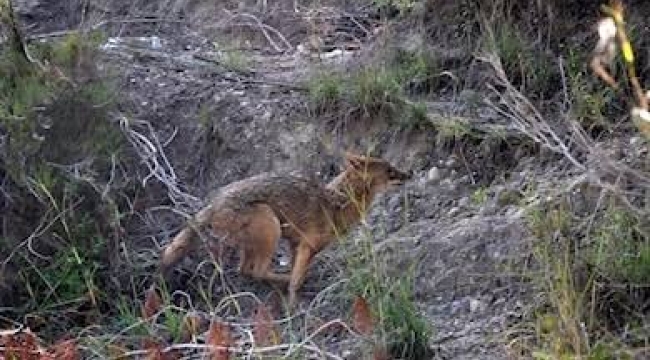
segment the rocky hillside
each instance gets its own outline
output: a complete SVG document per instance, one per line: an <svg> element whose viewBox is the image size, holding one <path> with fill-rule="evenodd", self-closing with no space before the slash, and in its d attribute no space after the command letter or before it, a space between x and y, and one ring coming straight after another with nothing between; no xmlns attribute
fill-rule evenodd
<svg viewBox="0 0 650 360"><path fill-rule="evenodd" d="M17 55L10 36L3 37L0 126L2 232L0 236L0 324L5 356L14 336L28 327L45 347L71 337L82 358L202 356L207 345L226 345L232 358L371 359L642 358L647 355L650 258L645 189L649 183L646 140L629 116L634 100L621 62L613 66L620 92L598 78L588 64L598 38L593 26L603 15L597 3L582 1L420 1L416 0L338 1L86 1L50 2L12 1L28 56ZM380 196L355 231L318 255L309 272L295 313L287 312L284 290L238 274L234 250L217 259L203 250L181 262L168 282L162 283L157 273L160 251L219 186L263 172L300 172L327 182L342 168L344 151L376 155L415 175L409 182ZM645 3L625 2L627 26L637 57L636 69L642 84L647 75ZM291 261L284 241L278 250L274 266L287 272ZM8 30L10 9L0 4Z"/></svg>

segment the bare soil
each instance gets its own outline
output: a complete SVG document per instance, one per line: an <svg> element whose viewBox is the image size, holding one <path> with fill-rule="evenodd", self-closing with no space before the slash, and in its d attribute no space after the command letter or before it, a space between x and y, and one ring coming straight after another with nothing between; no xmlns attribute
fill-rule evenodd
<svg viewBox="0 0 650 360"><path fill-rule="evenodd" d="M141 1L132 3L115 1L102 10L98 7L89 11L88 25L126 16L135 20L105 24L108 38L102 46L102 67L118 78L121 110L134 119L145 121L152 125L152 134L159 139L175 176L175 185L191 198L174 199L168 186L151 178L143 188L140 212L129 221L124 246L133 259L146 259L128 272L153 275L158 252L185 222L173 209L191 212L199 208L211 191L227 183L265 171L300 171L327 181L338 171L343 150L372 151L416 175L411 182L378 198L362 228L318 257L306 280L297 320L286 328L284 335L312 330L316 324L349 316L351 299L340 295L347 249L353 248L360 233L369 232L381 257L397 276L402 270L413 266L417 307L436 330L430 342L439 359L504 359L510 356L505 345L510 326L524 318L535 300L532 285L523 280L531 246L524 211L530 195L525 192L531 181L551 184L564 163L517 133L494 109L472 99L491 97L482 85L489 76L476 61L471 50L457 46L475 30L458 28L456 38L423 45L442 59L443 69L469 76L424 97L430 119L462 118L477 133L501 132L504 138L444 140L436 129L405 129L386 123L352 119L341 122L316 116L309 105L308 80L325 69L345 72L361 64L384 46L387 26L378 19L377 11L366 5L338 1L319 5L301 2L300 12L293 11L291 2L270 2L264 13L253 1L219 3L200 1L166 2ZM81 4L70 2L65 5L23 0L19 10L31 36L75 28L82 20ZM206 257L198 254L180 264L171 286L176 302L189 298L200 309L198 289L213 280L214 268L202 262ZM271 304L277 301L278 289L240 276L229 262L209 295L217 302L229 293L248 292ZM352 334L343 333L319 337L316 343L342 358L357 358L359 343ZM578 1L574 8L590 24L598 11ZM398 42L418 41L417 37L407 30L397 33ZM243 299L242 319L251 316L254 301ZM319 53L310 42L315 34L326 40ZM144 274L137 286L140 296L150 280ZM278 266L285 266L286 254L282 248L278 255ZM146 178L149 170L141 165L137 178ZM226 49L238 57L225 60ZM151 22L138 20L147 14ZM432 35L442 30L431 26Z"/></svg>

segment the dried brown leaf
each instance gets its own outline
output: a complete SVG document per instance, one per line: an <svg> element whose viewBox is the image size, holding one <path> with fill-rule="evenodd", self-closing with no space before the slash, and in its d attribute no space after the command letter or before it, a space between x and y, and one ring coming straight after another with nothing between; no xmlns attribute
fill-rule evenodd
<svg viewBox="0 0 650 360"><path fill-rule="evenodd" d="M255 341L258 346L276 345L279 341L279 335L277 330L273 324L273 317L268 307L264 304L260 303L255 310L253 334Z"/></svg>
<svg viewBox="0 0 650 360"><path fill-rule="evenodd" d="M108 344L107 347L108 357L112 359L116 359L123 358L128 351L129 350L125 347L121 345L117 344Z"/></svg>
<svg viewBox="0 0 650 360"><path fill-rule="evenodd" d="M60 360L80 360L80 355L79 350L76 343L74 339L60 341L55 344L51 347L50 352L53 353L53 358Z"/></svg>
<svg viewBox="0 0 650 360"><path fill-rule="evenodd" d="M146 351L146 360L164 360L162 352L163 347L159 342L151 338L145 338L143 341L143 347Z"/></svg>
<svg viewBox="0 0 650 360"><path fill-rule="evenodd" d="M206 344L210 345L214 347L210 352L211 356L211 360L230 360L230 353L227 347L231 347L233 342L228 325L222 323L217 321L213 321L210 326L210 328L206 338Z"/></svg>
<svg viewBox="0 0 650 360"><path fill-rule="evenodd" d="M370 309L370 308L367 302L363 297L357 296L354 302L353 307L353 326L360 334L368 336L373 332L374 328L374 323Z"/></svg>
<svg viewBox="0 0 650 360"><path fill-rule="evenodd" d="M142 310L142 314L143 318L148 320L157 313L160 309L162 305L162 301L160 297L153 286L146 291L145 300Z"/></svg>
<svg viewBox="0 0 650 360"><path fill-rule="evenodd" d="M9 359L39 360L40 355L36 337L29 329L15 334L8 335L4 342L5 344L4 355Z"/></svg>

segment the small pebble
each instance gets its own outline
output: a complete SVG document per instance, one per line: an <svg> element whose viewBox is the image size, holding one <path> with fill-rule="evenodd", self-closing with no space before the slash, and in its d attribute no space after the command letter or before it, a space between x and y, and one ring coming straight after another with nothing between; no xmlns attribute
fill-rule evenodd
<svg viewBox="0 0 650 360"><path fill-rule="evenodd" d="M428 171L427 176L427 180L433 182L438 182L441 178L441 172L439 168L434 166Z"/></svg>

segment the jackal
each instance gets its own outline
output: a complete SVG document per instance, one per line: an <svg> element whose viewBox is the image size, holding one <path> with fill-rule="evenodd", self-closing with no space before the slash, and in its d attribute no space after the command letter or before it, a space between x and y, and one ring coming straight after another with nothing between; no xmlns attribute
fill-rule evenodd
<svg viewBox="0 0 650 360"><path fill-rule="evenodd" d="M344 170L328 184L324 185L314 180L292 175L265 173L235 182L221 188L208 205L199 211L163 251L161 261L161 270L164 276L169 269L197 246L196 227L211 225L213 234L228 245L239 247L240 255L239 272L259 279L288 283L289 301L290 308L295 305L297 291L303 283L308 266L316 254L339 237L347 233L365 214L375 195L392 185L398 185L410 178L409 174L399 171L382 159L346 153ZM275 273L271 268L272 260L278 241L282 236L290 242L292 253L292 268L290 274Z"/></svg>

